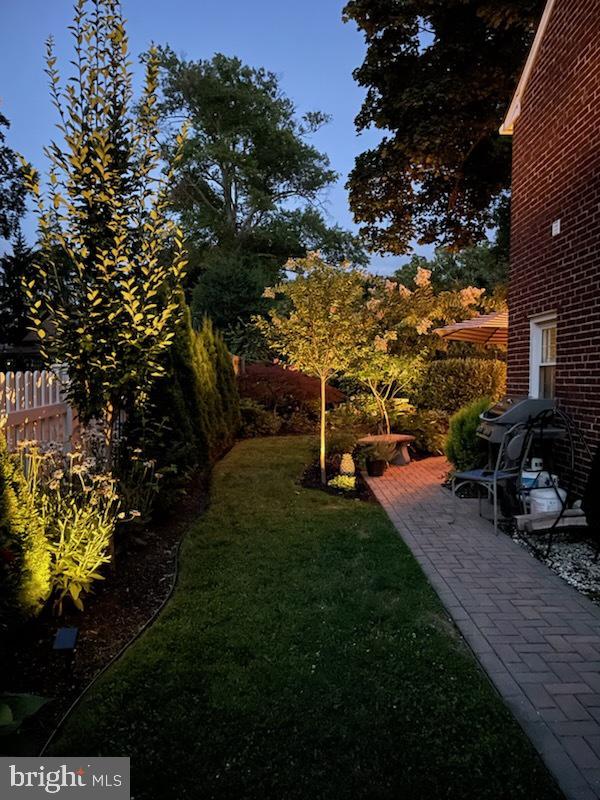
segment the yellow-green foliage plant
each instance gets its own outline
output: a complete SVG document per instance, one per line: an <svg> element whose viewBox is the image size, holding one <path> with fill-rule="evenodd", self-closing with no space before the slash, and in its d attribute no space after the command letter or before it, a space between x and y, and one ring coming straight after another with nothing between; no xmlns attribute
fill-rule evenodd
<svg viewBox="0 0 600 800"><path fill-rule="evenodd" d="M72 31L74 42L74 74L62 89L52 39L48 40L46 62L52 100L60 115L59 130L63 143L53 143L45 150L50 162L48 189L44 191L33 168L24 165L29 188L35 196L42 253L36 264L36 276L26 285L31 315L47 361L65 365L69 375L68 393L83 425L93 419L101 421L106 433L108 456L112 455L113 422L122 409L131 414L144 409L153 380L165 373L165 353L172 343L176 320L180 317L179 290L186 263L181 231L168 211L170 183L186 138L183 130L176 138L170 171L161 177L157 91L159 66L156 51L151 49L145 59L145 81L141 101L134 105L127 36L118 0L77 0Z"/></svg>
<svg viewBox="0 0 600 800"><path fill-rule="evenodd" d="M105 579L99 570L111 561L112 540L118 519L126 515L119 512L120 502L115 489L115 481L110 475L93 472L87 460L82 459L81 453L67 454L51 451L41 453L34 446L21 450L22 461L26 466L27 478L35 506L35 513L46 533L51 557L50 573L55 610L61 615L65 599L71 601L77 609L83 610L83 599L91 590L94 581ZM133 509L127 516L136 516L139 512Z"/></svg>
<svg viewBox="0 0 600 800"><path fill-rule="evenodd" d="M33 496L17 459L8 453L3 430L0 426L0 619L4 625L12 620L35 615L41 610L51 591L50 550L43 523L36 509Z"/></svg>

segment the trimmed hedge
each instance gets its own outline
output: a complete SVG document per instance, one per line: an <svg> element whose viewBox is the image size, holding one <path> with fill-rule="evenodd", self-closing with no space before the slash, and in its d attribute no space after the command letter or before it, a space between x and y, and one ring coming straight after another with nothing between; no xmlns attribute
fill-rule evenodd
<svg viewBox="0 0 600 800"><path fill-rule="evenodd" d="M490 404L490 399L485 397L474 401L461 409L451 417L448 437L446 441L445 453L448 459L457 470L463 471L477 468L484 465L486 458L486 451L484 442L476 436L476 431L480 421L479 416Z"/></svg>
<svg viewBox="0 0 600 800"><path fill-rule="evenodd" d="M50 550L43 526L35 508L33 499L16 457L8 453L3 430L0 429L0 620L4 625L14 619L36 615L40 611L51 590L50 561Z"/></svg>
<svg viewBox="0 0 600 800"><path fill-rule="evenodd" d="M482 397L490 398L490 403L499 399L505 393L506 381L506 363L496 359L460 358L450 358L431 362L427 367L416 404L419 408L434 409L453 413L472 401Z"/></svg>

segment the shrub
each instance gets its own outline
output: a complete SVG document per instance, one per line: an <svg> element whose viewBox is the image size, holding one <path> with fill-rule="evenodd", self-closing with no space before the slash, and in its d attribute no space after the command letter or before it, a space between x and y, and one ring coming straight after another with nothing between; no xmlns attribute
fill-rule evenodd
<svg viewBox="0 0 600 800"><path fill-rule="evenodd" d="M485 446L482 440L476 436L476 431L479 424L479 416L490 404L490 399L482 398L469 404L454 414L450 420L450 427L445 449L447 457L457 470L471 470L483 465L486 457Z"/></svg>
<svg viewBox="0 0 600 800"><path fill-rule="evenodd" d="M17 458L8 454L3 430L0 429L0 616L7 622L15 618L34 615L39 612L50 593L50 551L43 525L36 511L34 500Z"/></svg>
<svg viewBox="0 0 600 800"><path fill-rule="evenodd" d="M356 490L356 477L347 475L338 475L328 481L328 486L343 492L352 492Z"/></svg>
<svg viewBox="0 0 600 800"><path fill-rule="evenodd" d="M421 408L442 410L452 414L467 404L481 397L486 397L493 401L497 400L505 393L506 379L506 362L494 359L466 358L449 358L428 363L422 387L416 399L416 405Z"/></svg>
<svg viewBox="0 0 600 800"><path fill-rule="evenodd" d="M326 457L329 461L340 462L344 454L353 452L356 446L357 440L363 433L350 430L337 430L329 433L326 442ZM311 447L311 454L314 459L318 458L320 448L318 440L315 439Z"/></svg>
<svg viewBox="0 0 600 800"><path fill-rule="evenodd" d="M358 444L355 449L354 454L354 459L357 465L362 469L366 468L367 462L380 461L384 461L388 463L393 459L396 453L396 444L388 442L377 442L373 443Z"/></svg>
<svg viewBox="0 0 600 800"><path fill-rule="evenodd" d="M259 402L268 408L276 409L279 413L301 409L306 407L318 413L320 398L320 384L319 379L293 369L267 363L268 364L252 364L248 365L244 374L239 376L239 384L240 396L249 397ZM344 400L344 394L333 386L328 385L326 389L326 401L328 405L338 404Z"/></svg>
<svg viewBox="0 0 600 800"><path fill-rule="evenodd" d="M443 454L449 425L448 414L443 411L435 410L416 410L397 415L393 420L393 428L395 432L409 434L415 436L414 446L421 452L431 454Z"/></svg>
<svg viewBox="0 0 600 800"><path fill-rule="evenodd" d="M343 403L327 412L327 424L330 431L345 431L349 430L362 431L362 435L372 432L376 433L380 416L379 410L372 395L364 393L353 396Z"/></svg>
<svg viewBox="0 0 600 800"><path fill-rule="evenodd" d="M311 412L309 408L294 410L288 418L283 420L283 428L286 433L297 434L315 433L318 429L318 417L315 411Z"/></svg>
<svg viewBox="0 0 600 800"><path fill-rule="evenodd" d="M276 435L280 430L282 425L282 421L280 417L272 411L270 411L259 403L249 398L241 398L240 403L241 423L240 434L245 438L249 438L263 436Z"/></svg>
<svg viewBox="0 0 600 800"><path fill-rule="evenodd" d="M120 503L115 488L115 480L109 475L94 473L94 459L83 460L81 453L63 455L61 451L40 452L35 447L21 449L22 463L26 465L27 480L33 499L33 511L45 532L51 556L50 569L52 588L58 613L62 613L63 603L68 598L79 610L83 609L82 597L90 592L93 582L104 578L97 570L111 561L112 540L117 523ZM131 511L132 517L140 512Z"/></svg>
<svg viewBox="0 0 600 800"><path fill-rule="evenodd" d="M129 450L140 447L145 458L155 461L157 470L162 473L169 470L174 474L185 473L199 466L213 463L233 442L240 426L239 396L231 358L222 337L209 320L205 319L199 331L192 329L189 309L184 305L181 321L177 327L175 339L167 355L168 365L166 377L157 379L151 394L150 413L143 419L130 419L125 437ZM165 491L169 486L169 481L165 481ZM161 499L168 493L162 490Z"/></svg>

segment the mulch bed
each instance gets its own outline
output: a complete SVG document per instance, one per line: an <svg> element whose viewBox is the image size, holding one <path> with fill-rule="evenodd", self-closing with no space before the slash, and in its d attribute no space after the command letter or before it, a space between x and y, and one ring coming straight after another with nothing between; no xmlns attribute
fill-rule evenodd
<svg viewBox="0 0 600 800"><path fill-rule="evenodd" d="M2 755L36 755L66 710L84 688L100 671L135 635L160 607L169 594L175 574L178 545L188 527L205 509L208 499L208 479L206 475L198 475L189 483L178 507L176 516L144 527L132 525L127 527L117 546L116 571L108 575L106 580L95 584L94 593L87 597L83 613L68 607L61 618L54 617L51 609L45 610L38 618L7 634L0 643L2 651L2 690L11 693L32 693L52 699L36 715L25 722L17 733L0 740ZM58 627L77 627L79 631L76 651L71 658L51 648Z"/></svg>
<svg viewBox="0 0 600 800"><path fill-rule="evenodd" d="M318 489L332 495L343 497L349 499L358 499L365 502L377 502L374 497L369 487L358 470L356 474L356 491L345 491L328 486L323 486L321 479L320 466L317 460L306 468L300 480L300 484L305 488L314 489ZM327 479L328 481L339 474L339 467L332 463L326 463L326 469Z"/></svg>

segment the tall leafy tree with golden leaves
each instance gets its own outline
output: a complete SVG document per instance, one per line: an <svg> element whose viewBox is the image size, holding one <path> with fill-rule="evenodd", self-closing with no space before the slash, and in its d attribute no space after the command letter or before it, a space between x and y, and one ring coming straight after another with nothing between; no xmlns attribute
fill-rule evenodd
<svg viewBox="0 0 600 800"><path fill-rule="evenodd" d="M34 169L26 168L29 186L37 200L41 253L33 279L27 284L30 312L48 362L65 364L70 377L69 394L84 424L94 419L103 421L110 453L115 417L123 410L138 411L145 406L152 381L163 373L165 351L170 347L180 314L179 289L186 262L180 230L167 212L167 189L171 175L161 178L157 111L157 57L152 50L147 56L144 90L140 102L134 107L127 35L118 0L77 0L72 31L74 42L74 73L63 87L57 68L52 39L48 40L46 61L52 99L60 117L61 143L52 142L45 152L50 162L48 187L41 187ZM178 135L176 149L181 148L184 132Z"/></svg>

